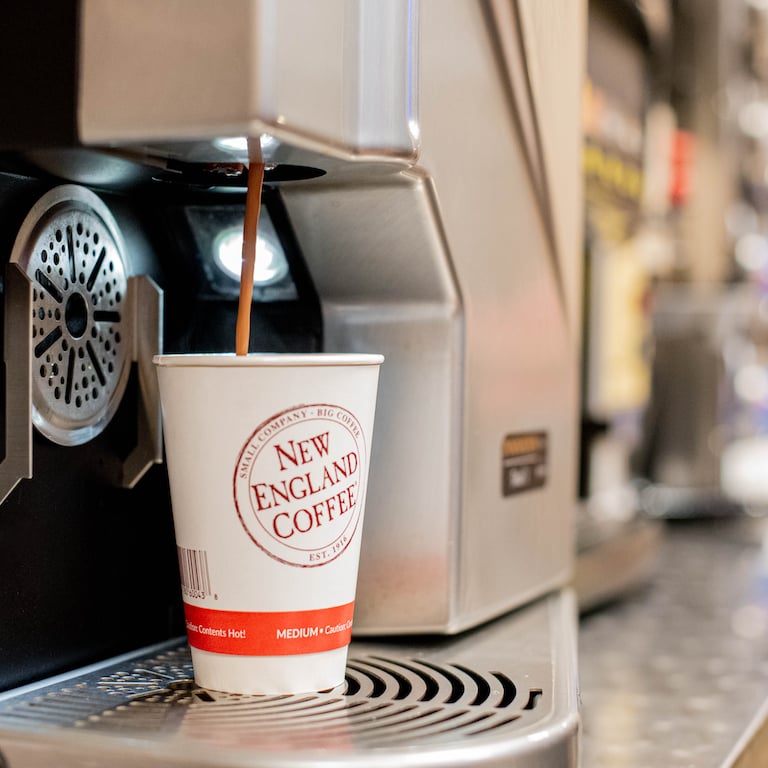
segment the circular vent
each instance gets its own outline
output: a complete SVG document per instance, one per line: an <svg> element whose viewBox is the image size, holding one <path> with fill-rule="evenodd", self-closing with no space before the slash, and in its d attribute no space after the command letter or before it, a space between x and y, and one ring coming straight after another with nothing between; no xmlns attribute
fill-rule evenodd
<svg viewBox="0 0 768 768"><path fill-rule="evenodd" d="M126 306L128 283L122 238L110 212L97 196L82 187L66 185L52 190L38 201L25 219L15 243L11 260L24 270L32 283L32 420L39 431L55 442L64 445L81 444L98 435L108 423L120 402L129 374L131 341Z"/></svg>

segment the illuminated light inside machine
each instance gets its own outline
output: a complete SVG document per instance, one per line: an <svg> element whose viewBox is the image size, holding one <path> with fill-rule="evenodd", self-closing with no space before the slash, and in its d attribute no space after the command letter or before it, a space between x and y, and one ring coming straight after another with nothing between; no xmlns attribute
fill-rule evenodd
<svg viewBox="0 0 768 768"><path fill-rule="evenodd" d="M768 369L761 365L755 364L750 364L742 367L736 371L734 378L734 388L737 395L743 400L754 403L759 403L768 402Z"/></svg>
<svg viewBox="0 0 768 768"><path fill-rule="evenodd" d="M288 273L288 264L282 249L271 240L260 235L257 240L256 256L254 268L254 287L264 286L274 283L283 278ZM233 227L222 231L214 240L214 261L223 272L235 280L239 280L241 273L243 241L243 232L241 227Z"/></svg>
<svg viewBox="0 0 768 768"><path fill-rule="evenodd" d="M739 237L734 246L734 256L737 263L744 269L750 272L758 272L768 267L768 240L765 236L755 233L748 233Z"/></svg>
<svg viewBox="0 0 768 768"><path fill-rule="evenodd" d="M223 137L215 139L213 143L218 148L226 151L235 152L246 152L248 148L247 138L242 135L237 137ZM277 140L272 136L268 134L261 134L260 139L261 150L265 150L273 147L277 144Z"/></svg>

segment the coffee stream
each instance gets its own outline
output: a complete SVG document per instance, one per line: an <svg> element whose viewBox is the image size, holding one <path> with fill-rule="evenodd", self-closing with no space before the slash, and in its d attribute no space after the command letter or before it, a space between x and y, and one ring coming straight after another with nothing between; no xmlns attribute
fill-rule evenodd
<svg viewBox="0 0 768 768"><path fill-rule="evenodd" d="M257 236L264 171L259 138L248 139L249 164L243 238L243 243L240 288L236 332L235 349L237 355L244 356L248 354L250 334L250 318L253 290L253 282L257 243Z"/></svg>

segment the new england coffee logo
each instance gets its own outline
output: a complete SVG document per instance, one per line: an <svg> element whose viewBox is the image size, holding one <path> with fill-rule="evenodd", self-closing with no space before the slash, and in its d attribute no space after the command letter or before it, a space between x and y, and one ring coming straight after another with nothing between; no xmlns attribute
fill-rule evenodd
<svg viewBox="0 0 768 768"><path fill-rule="evenodd" d="M325 404L300 405L275 415L260 425L245 444L238 458L234 479L234 500L241 523L252 541L269 555L284 563L304 567L320 566L337 558L353 539L360 519L364 489L363 469L366 465L365 447L361 426L352 413L338 406Z"/></svg>

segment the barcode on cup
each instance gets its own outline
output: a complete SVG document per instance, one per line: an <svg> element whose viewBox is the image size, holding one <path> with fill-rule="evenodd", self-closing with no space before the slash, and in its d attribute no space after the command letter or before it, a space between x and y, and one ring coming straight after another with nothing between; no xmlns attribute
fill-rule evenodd
<svg viewBox="0 0 768 768"><path fill-rule="evenodd" d="M179 571L183 596L200 599L212 595L211 582L208 563L207 551L187 548L177 546L177 551L179 563Z"/></svg>

